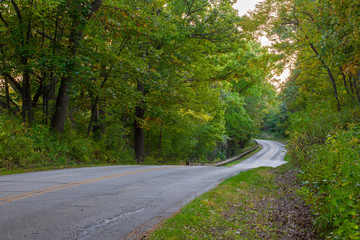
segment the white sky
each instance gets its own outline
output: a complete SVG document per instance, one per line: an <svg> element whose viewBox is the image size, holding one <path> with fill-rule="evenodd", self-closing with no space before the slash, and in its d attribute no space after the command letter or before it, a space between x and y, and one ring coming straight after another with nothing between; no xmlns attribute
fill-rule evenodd
<svg viewBox="0 0 360 240"><path fill-rule="evenodd" d="M250 11L255 9L255 5L260 2L262 1L260 0L237 0L237 3L232 6L239 11L239 15L241 16Z"/></svg>
<svg viewBox="0 0 360 240"><path fill-rule="evenodd" d="M236 4L233 5L234 8L238 10L239 14L239 16L241 16L245 14L249 11L251 11L255 9L256 4L263 1L264 0L237 0ZM290 70L288 66L287 68L285 68L282 74L275 76L273 77L280 80L280 82L283 82L290 74ZM271 44L269 40L264 36L259 39L262 45L265 46L270 46ZM279 84L274 84L277 85Z"/></svg>
<svg viewBox="0 0 360 240"><path fill-rule="evenodd" d="M234 8L238 10L239 14L240 17L249 11L250 11L254 10L257 3L261 2L263 0L237 0L236 4L233 5ZM269 41L266 37L262 36L264 37L260 37L259 42L264 46L269 46L271 45Z"/></svg>

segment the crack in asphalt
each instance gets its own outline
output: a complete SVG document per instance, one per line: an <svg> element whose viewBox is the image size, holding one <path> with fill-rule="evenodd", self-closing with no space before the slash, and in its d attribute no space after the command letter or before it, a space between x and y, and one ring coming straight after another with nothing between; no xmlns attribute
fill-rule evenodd
<svg viewBox="0 0 360 240"><path fill-rule="evenodd" d="M122 213L119 215L111 218L105 219L93 225L86 227L83 231L79 233L78 237L75 239L80 240L86 240L90 238L93 233L98 232L100 228L102 228L106 227L111 224L129 215L134 214L141 212L142 212L146 209L145 208L141 208L139 209L134 211L123 213Z"/></svg>

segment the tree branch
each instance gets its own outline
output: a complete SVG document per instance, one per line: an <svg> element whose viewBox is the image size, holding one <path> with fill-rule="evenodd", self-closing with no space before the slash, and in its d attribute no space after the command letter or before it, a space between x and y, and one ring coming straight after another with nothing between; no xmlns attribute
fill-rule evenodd
<svg viewBox="0 0 360 240"><path fill-rule="evenodd" d="M18 6L15 1L16 0L11 0L11 2L15 10L20 23L22 23L22 16L19 8L18 7Z"/></svg>
<svg viewBox="0 0 360 240"><path fill-rule="evenodd" d="M0 13L0 18L2 22L3 22L6 27L9 27L8 23L7 23L3 17L1 11Z"/></svg>
<svg viewBox="0 0 360 240"><path fill-rule="evenodd" d="M11 103L15 106L18 111L20 111L20 108L13 100L9 99L10 103ZM6 98L6 96L0 96L0 98Z"/></svg>
<svg viewBox="0 0 360 240"><path fill-rule="evenodd" d="M87 17L87 19L90 19L95 13L96 12L98 11L101 6L103 1L101 0L94 0L91 4L91 10Z"/></svg>
<svg viewBox="0 0 360 240"><path fill-rule="evenodd" d="M22 92L22 87L20 85L9 73L5 72L1 74L9 81L9 83L13 89L17 92L21 94Z"/></svg>

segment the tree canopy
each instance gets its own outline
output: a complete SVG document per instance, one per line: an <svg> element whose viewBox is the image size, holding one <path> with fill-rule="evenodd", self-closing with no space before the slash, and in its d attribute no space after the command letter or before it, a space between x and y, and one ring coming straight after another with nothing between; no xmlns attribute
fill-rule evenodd
<svg viewBox="0 0 360 240"><path fill-rule="evenodd" d="M234 1L212 0L153 0L149 1L135 0L129 1L115 0L40 0L22 1L0 1L0 80L2 85L0 102L5 123L9 116L20 116L25 128L35 129L41 126L42 131L61 139L69 135L76 136L90 149L88 158L94 157L96 152L106 155L118 151L140 163L147 158L158 159L177 159L197 161L214 160L231 152L227 148L244 146L256 132L260 125L266 103L273 95L273 87L268 83L271 72L270 64L272 60L268 51L246 35L243 29L243 20L232 7ZM69 161L69 153L59 153ZM34 150L42 156L40 147Z"/></svg>
<svg viewBox="0 0 360 240"><path fill-rule="evenodd" d="M359 45L360 5L358 1L310 0L265 0L247 20L246 30L253 36L266 33L269 38L273 40L273 53L277 55L276 63L281 70L285 65L292 65L291 76L283 83L279 97L278 109L273 110L265 120L267 128L283 132L290 136L288 145L289 153L297 167L301 169L300 179L304 182L303 189L305 199L312 205L313 211L316 216L316 226L324 238L339 239L358 239L360 235L359 228L359 199L353 197L359 195L359 160L360 138L359 134L360 110L359 86L360 82Z"/></svg>

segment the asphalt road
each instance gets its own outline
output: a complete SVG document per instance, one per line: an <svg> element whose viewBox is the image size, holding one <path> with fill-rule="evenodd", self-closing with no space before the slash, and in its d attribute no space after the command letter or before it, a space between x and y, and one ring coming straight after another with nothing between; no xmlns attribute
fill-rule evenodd
<svg viewBox="0 0 360 240"><path fill-rule="evenodd" d="M171 215L195 197L213 188L223 180L247 169L263 166L275 167L284 163L283 145L277 142L257 140L264 147L260 151L244 161L232 167L178 166L112 166L59 170L0 176L0 240L34 239L38 240L47 239L95 239L137 239L145 232L163 219Z"/></svg>

